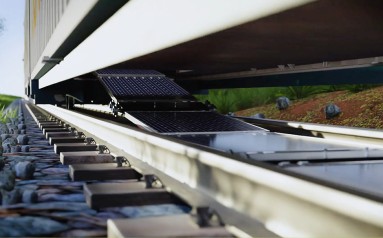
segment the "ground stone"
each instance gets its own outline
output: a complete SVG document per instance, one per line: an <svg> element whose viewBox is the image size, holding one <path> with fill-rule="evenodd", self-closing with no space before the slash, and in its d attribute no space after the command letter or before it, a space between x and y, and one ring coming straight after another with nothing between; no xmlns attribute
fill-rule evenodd
<svg viewBox="0 0 383 238"><path fill-rule="evenodd" d="M1 137L2 141L5 141L6 139L11 137L11 135L9 134L1 134Z"/></svg>
<svg viewBox="0 0 383 238"><path fill-rule="evenodd" d="M11 146L11 153L14 153L21 152L21 146L17 145L15 146Z"/></svg>
<svg viewBox="0 0 383 238"><path fill-rule="evenodd" d="M335 117L339 115L341 112L340 108L336 105L332 103L331 103L327 105L326 106L324 110L325 112L326 119L330 119Z"/></svg>
<svg viewBox="0 0 383 238"><path fill-rule="evenodd" d="M21 191L19 189L15 189L9 192L3 192L2 195L2 205L11 205L19 203L21 200L22 194L21 196Z"/></svg>
<svg viewBox="0 0 383 238"><path fill-rule="evenodd" d="M29 137L26 135L22 135L24 134L17 136L17 140L18 144L23 145L27 145L29 141Z"/></svg>
<svg viewBox="0 0 383 238"><path fill-rule="evenodd" d="M11 145L9 143L5 143L4 145L4 142L2 146L3 148L3 153L11 153Z"/></svg>
<svg viewBox="0 0 383 238"><path fill-rule="evenodd" d="M37 195L36 191L28 189L27 189L23 191L22 196L22 202L27 203L36 203L38 199L38 195Z"/></svg>
<svg viewBox="0 0 383 238"><path fill-rule="evenodd" d="M20 124L18 124L18 129L21 130L26 129L26 125L22 123Z"/></svg>
<svg viewBox="0 0 383 238"><path fill-rule="evenodd" d="M100 214L96 211L92 209L89 209L85 210L75 211L57 212L53 212L50 214L57 216L69 218L67 217L78 217L86 215L93 216L97 215L97 217L99 217L98 214ZM123 216L119 216L118 218L123 218Z"/></svg>
<svg viewBox="0 0 383 238"><path fill-rule="evenodd" d="M7 217L0 220L0 236L5 237L24 236L45 236L54 234L60 232L62 232L69 229L69 226L47 218L28 216L24 216L20 217Z"/></svg>
<svg viewBox="0 0 383 238"><path fill-rule="evenodd" d="M0 133L3 134L8 134L9 132L9 131L8 127L3 124L1 124L0 129Z"/></svg>
<svg viewBox="0 0 383 238"><path fill-rule="evenodd" d="M102 219L116 219L125 218L125 216L123 214L115 212L110 212L104 211L106 212L100 212L96 214L96 216Z"/></svg>
<svg viewBox="0 0 383 238"><path fill-rule="evenodd" d="M15 156L11 155L13 156L7 156L7 160L17 162L28 161L32 162L40 159L38 158L40 157L34 156Z"/></svg>
<svg viewBox="0 0 383 238"><path fill-rule="evenodd" d="M280 110L284 110L288 108L290 104L290 100L286 97L282 96L282 97L277 98L276 103L276 107Z"/></svg>
<svg viewBox="0 0 383 238"><path fill-rule="evenodd" d="M93 224L85 221L69 221L68 224L72 228L80 229L93 228L94 226Z"/></svg>
<svg viewBox="0 0 383 238"><path fill-rule="evenodd" d="M39 197L39 202L56 201L75 202L85 202L85 198L83 194L44 194Z"/></svg>
<svg viewBox="0 0 383 238"><path fill-rule="evenodd" d="M45 174L68 174L69 172L69 168L67 167L60 168L54 167L56 168L47 168L42 170L41 172Z"/></svg>
<svg viewBox="0 0 383 238"><path fill-rule="evenodd" d="M2 141L3 146L7 144L11 145L12 146L18 145L17 144L17 140L15 138L11 137L8 138Z"/></svg>
<svg viewBox="0 0 383 238"><path fill-rule="evenodd" d="M0 189L3 189L7 191L11 191L14 188L15 184L15 177L12 171L8 169L2 169L4 170L0 171Z"/></svg>
<svg viewBox="0 0 383 238"><path fill-rule="evenodd" d="M175 205L171 204L165 204L161 205L156 205L138 206L134 206L124 207L120 209L120 213L127 217L132 217L136 218L140 217L157 216L167 215L180 214L186 213L190 211L190 208L186 206Z"/></svg>
<svg viewBox="0 0 383 238"><path fill-rule="evenodd" d="M74 229L76 230L72 230L61 233L61 236L68 237L106 237L107 235L107 233L105 229L101 230L89 229Z"/></svg>
<svg viewBox="0 0 383 238"><path fill-rule="evenodd" d="M35 172L35 168L34 164L28 161L23 161L17 163L14 168L16 173L16 176L22 179L32 179L33 177L33 173Z"/></svg>
<svg viewBox="0 0 383 238"><path fill-rule="evenodd" d="M30 148L28 145L23 145L21 148L21 152L29 152Z"/></svg>
<svg viewBox="0 0 383 238"><path fill-rule="evenodd" d="M89 209L88 205L84 202L62 202L58 201L60 202L49 202L32 204L28 206L29 209L44 210L50 210L69 211L74 211L85 210L89 210Z"/></svg>
<svg viewBox="0 0 383 238"><path fill-rule="evenodd" d="M0 171L3 170L3 169L5 165L4 157L1 156L0 159Z"/></svg>

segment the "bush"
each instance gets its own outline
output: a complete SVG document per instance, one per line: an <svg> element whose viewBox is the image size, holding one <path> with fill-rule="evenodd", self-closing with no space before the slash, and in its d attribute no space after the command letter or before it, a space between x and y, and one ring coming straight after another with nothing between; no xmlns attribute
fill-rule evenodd
<svg viewBox="0 0 383 238"><path fill-rule="evenodd" d="M363 91L374 87L376 85L366 84L356 84L352 85L345 85L343 86L345 90L347 90L354 93Z"/></svg>
<svg viewBox="0 0 383 238"><path fill-rule="evenodd" d="M207 100L216 106L218 111L225 114L229 112L232 112L256 106L263 105L269 103L273 101L277 98L279 88L240 88L238 89L217 89L209 90L209 95L195 95L197 99L203 102Z"/></svg>
<svg viewBox="0 0 383 238"><path fill-rule="evenodd" d="M286 96L293 100L305 98L312 95L325 92L326 90L327 89L322 86L288 86L286 92Z"/></svg>

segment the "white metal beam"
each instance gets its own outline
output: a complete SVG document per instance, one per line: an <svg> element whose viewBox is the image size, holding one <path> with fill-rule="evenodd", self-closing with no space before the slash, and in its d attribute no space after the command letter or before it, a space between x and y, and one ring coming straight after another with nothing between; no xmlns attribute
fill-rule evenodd
<svg viewBox="0 0 383 238"><path fill-rule="evenodd" d="M95 70L119 63L194 39L270 15L314 1L312 0L286 0L282 1L276 0L189 0L149 0L145 1L131 0L117 12L65 58L63 62L56 66L40 79L40 89L45 87Z"/></svg>

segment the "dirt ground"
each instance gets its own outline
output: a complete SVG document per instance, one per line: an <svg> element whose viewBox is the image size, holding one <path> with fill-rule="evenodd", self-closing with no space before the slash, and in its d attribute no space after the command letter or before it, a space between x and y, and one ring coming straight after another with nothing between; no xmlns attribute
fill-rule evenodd
<svg viewBox="0 0 383 238"><path fill-rule="evenodd" d="M276 108L276 104L272 104L248 109L236 112L236 115L241 116L251 116L257 113L263 113L267 118L284 120L337 125L357 127L383 129L383 86L374 88L355 93L348 91L339 91L314 95L307 98L293 101L290 101L290 106L285 110L279 110ZM324 109L328 103L335 103L342 111L338 117L330 119L326 119Z"/></svg>

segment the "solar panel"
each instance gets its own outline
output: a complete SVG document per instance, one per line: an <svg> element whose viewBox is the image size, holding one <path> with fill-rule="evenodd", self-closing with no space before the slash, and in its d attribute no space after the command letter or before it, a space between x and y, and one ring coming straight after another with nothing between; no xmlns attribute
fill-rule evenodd
<svg viewBox="0 0 383 238"><path fill-rule="evenodd" d="M162 111L160 112L128 112L130 116L134 117L136 120L160 133L168 133L191 132L211 132L234 131L248 131L259 130L259 128L236 119L221 115L217 113L204 111L198 112L168 112Z"/></svg>
<svg viewBox="0 0 383 238"><path fill-rule="evenodd" d="M310 176L316 178L324 180L356 190L365 192L383 198L383 183L381 182L383 179L383 161L364 161L348 162L331 163L309 164L306 166L296 166L286 167L286 169L292 171Z"/></svg>
<svg viewBox="0 0 383 238"><path fill-rule="evenodd" d="M115 98L125 98L129 99L131 98L150 99L173 98L191 97L191 95L185 90L170 79L155 71L151 70L100 70L96 72L104 85Z"/></svg>

